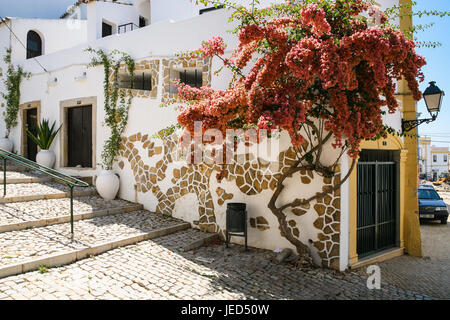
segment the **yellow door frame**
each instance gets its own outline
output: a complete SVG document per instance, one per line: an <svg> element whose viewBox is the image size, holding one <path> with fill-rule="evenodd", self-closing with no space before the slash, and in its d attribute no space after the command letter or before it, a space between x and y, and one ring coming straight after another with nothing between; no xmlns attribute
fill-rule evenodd
<svg viewBox="0 0 450 320"><path fill-rule="evenodd" d="M389 135L386 139L382 139L375 141L364 141L361 145L360 150L364 149L400 151L400 169L399 167L400 175L400 189L399 228L400 232L399 236L400 242L400 247L404 247L404 224L405 202L405 174L406 170L405 167L408 151L404 147L401 139L397 136ZM355 168L349 178L349 227L349 262L351 266L358 262L357 245L357 162Z"/></svg>

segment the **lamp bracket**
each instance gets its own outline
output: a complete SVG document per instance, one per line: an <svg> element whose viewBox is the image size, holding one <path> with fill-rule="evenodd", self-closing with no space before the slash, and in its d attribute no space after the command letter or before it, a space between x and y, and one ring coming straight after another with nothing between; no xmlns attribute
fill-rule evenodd
<svg viewBox="0 0 450 320"><path fill-rule="evenodd" d="M403 120L402 118L402 133L410 131L415 128L424 123L429 123L435 121L437 117L437 115L432 115L432 118L425 119L407 120Z"/></svg>

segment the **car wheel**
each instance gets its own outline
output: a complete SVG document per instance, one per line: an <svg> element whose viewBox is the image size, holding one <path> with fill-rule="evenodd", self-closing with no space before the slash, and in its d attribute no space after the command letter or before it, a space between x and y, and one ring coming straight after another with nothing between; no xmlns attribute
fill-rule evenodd
<svg viewBox="0 0 450 320"><path fill-rule="evenodd" d="M445 219L441 219L441 224L447 224L447 222L448 218L443 218Z"/></svg>

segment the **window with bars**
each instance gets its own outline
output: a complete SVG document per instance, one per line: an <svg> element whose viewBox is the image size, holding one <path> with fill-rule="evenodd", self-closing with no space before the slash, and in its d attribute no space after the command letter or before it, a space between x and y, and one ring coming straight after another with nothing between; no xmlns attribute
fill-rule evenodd
<svg viewBox="0 0 450 320"><path fill-rule="evenodd" d="M190 86L200 88L203 84L202 74L202 70L200 69L185 69L183 70L171 70L171 74L170 93L177 93L177 87L173 85L172 81L175 80L181 80L179 81Z"/></svg>
<svg viewBox="0 0 450 320"><path fill-rule="evenodd" d="M112 25L108 24L109 23L102 22L102 37L104 37L112 35L113 30L111 29L113 29Z"/></svg>
<svg viewBox="0 0 450 320"><path fill-rule="evenodd" d="M444 155L443 160L445 162L449 161L448 160L448 155Z"/></svg>
<svg viewBox="0 0 450 320"><path fill-rule="evenodd" d="M145 90L151 91L152 89L152 80L151 73L147 73L143 72L141 73L139 72L134 74L134 81L131 81L131 76L127 73L119 73L119 87L128 89Z"/></svg>
<svg viewBox="0 0 450 320"><path fill-rule="evenodd" d="M433 162L437 162L437 155L433 155Z"/></svg>

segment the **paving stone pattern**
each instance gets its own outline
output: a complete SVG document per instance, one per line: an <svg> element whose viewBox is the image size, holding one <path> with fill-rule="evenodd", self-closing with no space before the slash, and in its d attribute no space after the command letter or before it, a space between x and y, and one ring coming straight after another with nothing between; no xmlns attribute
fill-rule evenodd
<svg viewBox="0 0 450 320"><path fill-rule="evenodd" d="M8 184L6 188L6 197L27 196L33 195L50 194L56 194L70 191L69 187L56 182L44 182L42 183L26 183L12 184ZM79 188L75 187L73 191L82 191L95 190L95 188L93 187ZM0 186L0 194L3 195L3 183Z"/></svg>
<svg viewBox="0 0 450 320"><path fill-rule="evenodd" d="M85 259L69 265L0 279L0 299L195 299L199 300L210 299L375 299L427 299L428 297L391 286L384 286L379 290L369 290L366 286L366 278L354 273L341 274L331 270L311 269L303 270L287 265L278 265L272 262L273 252L254 249L244 253L241 246L233 245L231 249L225 249L222 243L202 247L197 250L186 252L179 250L188 242L202 236L202 232L193 229L189 229L134 245L116 249L92 258Z"/></svg>
<svg viewBox="0 0 450 320"><path fill-rule="evenodd" d="M50 199L0 204L0 225L18 223L26 221L33 221L43 219L54 218L68 215L70 206L70 198L62 198L58 199ZM130 202L123 200L105 200L98 196L86 196L82 197L75 197L73 202L74 208L74 213L78 214L90 212L98 210L120 207L131 205Z"/></svg>
<svg viewBox="0 0 450 320"><path fill-rule="evenodd" d="M445 226L438 221L421 222L421 227L422 249L423 257L421 258L406 255L395 258L378 264L381 270L381 280L383 284L389 284L423 293L439 299L450 299L450 221ZM450 192L438 192L447 204L449 210L450 208ZM362 274L364 270L358 271Z"/></svg>
<svg viewBox="0 0 450 320"><path fill-rule="evenodd" d="M188 229L154 239L123 247L64 266L49 268L41 266L40 270L0 279L0 299L238 299L413 299L448 298L449 236L447 225L438 230L432 225L422 227L425 254L429 254L429 258L414 260L407 256L392 260L382 264L382 289L370 290L366 286L367 276L363 271L342 273L325 269L302 269L286 264L279 265L273 262L274 253L266 250L254 249L244 253L242 246L232 245L231 249L226 249L222 243L211 244L192 251L183 251L186 246L210 235L194 229ZM99 217L75 222L75 238L71 240L69 223L57 224L18 231L0 233L0 267L71 249L81 249L102 243L149 232L153 230L180 224L181 220L143 210ZM10 203L0 205L0 225L66 215L69 198ZM69 191L65 185L50 183L8 184L7 196L15 196L59 193ZM96 196L75 198L75 213L88 212L97 209L111 208L128 204L123 200L105 201Z"/></svg>
<svg viewBox="0 0 450 320"><path fill-rule="evenodd" d="M75 222L74 227L74 240L71 239L70 227L70 223L59 224L25 230L0 233L0 266L15 263L21 262L28 259L35 258L54 253L74 249L78 250L108 241L112 241L145 233L164 227L169 227L182 223L182 221L166 216L153 214L144 210L115 215L105 216Z"/></svg>
<svg viewBox="0 0 450 320"><path fill-rule="evenodd" d="M38 172L24 171L7 171L6 177L7 177L6 181L8 182L9 179L21 179L38 178L42 178L47 176L42 173ZM0 181L3 182L3 171L1 167L0 166L1 171L0 172Z"/></svg>

